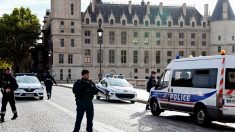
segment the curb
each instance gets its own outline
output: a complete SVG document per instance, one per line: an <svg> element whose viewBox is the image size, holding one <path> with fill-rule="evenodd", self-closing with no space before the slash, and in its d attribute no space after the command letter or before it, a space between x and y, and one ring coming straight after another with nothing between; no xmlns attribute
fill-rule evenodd
<svg viewBox="0 0 235 132"><path fill-rule="evenodd" d="M147 101L143 100L137 98L136 102L140 103L147 104ZM56 85L58 86L71 89L73 88L69 86L60 85Z"/></svg>

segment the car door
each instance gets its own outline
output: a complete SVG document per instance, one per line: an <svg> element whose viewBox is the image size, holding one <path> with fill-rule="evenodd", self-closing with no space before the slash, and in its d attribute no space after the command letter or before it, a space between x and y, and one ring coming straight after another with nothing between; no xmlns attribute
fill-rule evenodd
<svg viewBox="0 0 235 132"><path fill-rule="evenodd" d="M169 97L170 105L170 109L182 111L189 111L191 110L192 104L190 101L192 82L192 76L193 70L185 69L181 69L179 70L174 70L172 74L171 87L169 90L170 94L170 99Z"/></svg>
<svg viewBox="0 0 235 132"><path fill-rule="evenodd" d="M168 109L169 107L169 88L171 87L169 87L171 75L171 70L166 70L162 75L158 82L156 89L157 96L159 103L161 109Z"/></svg>

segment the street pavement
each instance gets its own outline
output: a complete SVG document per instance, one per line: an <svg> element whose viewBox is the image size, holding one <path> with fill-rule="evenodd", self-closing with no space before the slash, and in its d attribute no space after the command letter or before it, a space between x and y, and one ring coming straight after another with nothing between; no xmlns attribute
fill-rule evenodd
<svg viewBox="0 0 235 132"><path fill-rule="evenodd" d="M193 123L188 114L178 112L166 111L162 113L159 117L153 116L150 111L145 111L145 104L136 102L134 105L129 102L121 101L107 101L103 99L99 100L94 99L94 107L95 111L94 122L94 128L95 132L201 132L203 131L208 132L231 131L235 131L235 123L226 123L213 122L212 125L207 128L200 127ZM15 120L9 120L12 116L9 104L7 108L6 118L6 122L0 124L0 132L70 132L73 130L74 124L76 117L76 109L75 98L73 94L71 89L59 86L53 86L53 90L52 97L50 100L45 99L43 100L34 99L30 98L30 99L25 98L16 100L16 106L20 117ZM85 132L86 122L86 117L84 114L84 118L82 124L82 131L80 132ZM145 90L142 90L144 95ZM0 99L2 96L0 93ZM147 99L147 97L143 99Z"/></svg>

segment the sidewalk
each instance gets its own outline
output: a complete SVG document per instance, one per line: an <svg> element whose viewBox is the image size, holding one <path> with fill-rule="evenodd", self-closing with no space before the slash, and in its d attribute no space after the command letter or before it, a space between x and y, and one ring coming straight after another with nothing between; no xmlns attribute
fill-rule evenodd
<svg viewBox="0 0 235 132"><path fill-rule="evenodd" d="M147 93L145 89L135 88L137 93L137 102L146 104L149 96L149 95L148 91ZM58 86L69 88L72 88L73 86L73 84L58 84Z"/></svg>

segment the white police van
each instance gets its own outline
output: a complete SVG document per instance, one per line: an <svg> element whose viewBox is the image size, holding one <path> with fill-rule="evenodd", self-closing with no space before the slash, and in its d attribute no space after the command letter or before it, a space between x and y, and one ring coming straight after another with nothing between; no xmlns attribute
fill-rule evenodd
<svg viewBox="0 0 235 132"><path fill-rule="evenodd" d="M157 116L165 110L172 110L185 112L189 113L194 118L198 125L204 126L208 124L213 120L219 120L228 122L235 121L235 56L223 55L217 55L215 56L207 56L190 58L176 59L174 60L168 65L158 81L157 86L151 89L149 98L150 100L149 102L152 114ZM232 119L231 121L228 119Z"/></svg>

